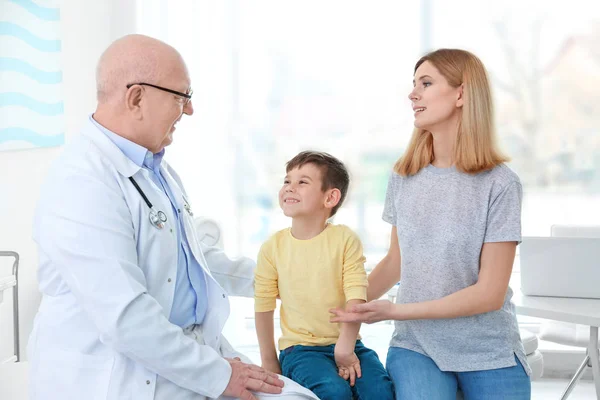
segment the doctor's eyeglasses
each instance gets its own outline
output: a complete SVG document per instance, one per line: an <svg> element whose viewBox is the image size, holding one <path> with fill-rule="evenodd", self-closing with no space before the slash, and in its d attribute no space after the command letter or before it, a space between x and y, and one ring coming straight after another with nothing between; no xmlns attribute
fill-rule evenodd
<svg viewBox="0 0 600 400"><path fill-rule="evenodd" d="M191 100L193 92L194 91L190 88L188 91L188 93L184 93L152 84L141 82L137 82L139 83L134 83L126 85L127 89L128 89L135 85L148 86L176 95L182 98L183 100L183 104L184 106L188 104Z"/></svg>

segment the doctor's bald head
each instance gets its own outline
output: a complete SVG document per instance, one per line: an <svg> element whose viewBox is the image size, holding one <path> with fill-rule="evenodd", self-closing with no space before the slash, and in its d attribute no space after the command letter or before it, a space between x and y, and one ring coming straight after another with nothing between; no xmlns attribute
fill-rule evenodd
<svg viewBox="0 0 600 400"><path fill-rule="evenodd" d="M100 57L96 71L96 80L98 107L94 116L97 121L114 132L145 147L156 154L172 141L172 136L176 124L184 113L189 115L193 113L191 98L190 77L185 63L179 52L171 46L159 40L146 36L137 34L124 36L111 44Z"/></svg>
<svg viewBox="0 0 600 400"><path fill-rule="evenodd" d="M143 35L127 35L113 42L102 54L97 65L96 74L96 85L98 102L102 103L110 101L117 96L125 93L127 84L138 82L158 82L176 69L185 69L185 64L180 54L171 46L159 40Z"/></svg>

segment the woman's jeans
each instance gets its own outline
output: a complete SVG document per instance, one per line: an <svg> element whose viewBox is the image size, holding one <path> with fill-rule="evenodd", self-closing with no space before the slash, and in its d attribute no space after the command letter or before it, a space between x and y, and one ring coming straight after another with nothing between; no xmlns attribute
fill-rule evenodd
<svg viewBox="0 0 600 400"><path fill-rule="evenodd" d="M287 348L280 352L280 362L282 374L314 392L322 400L350 400L354 397L361 400L393 400L394 397L392 383L376 352L364 346L361 341L356 341L355 352L360 362L362 377L356 379L354 387L351 387L349 382L339 376L334 357L334 345L322 346L304 346L298 345Z"/></svg>
<svg viewBox="0 0 600 400"><path fill-rule="evenodd" d="M440 370L431 358L414 351L391 346L388 352L386 365L389 374L393 381L397 400L418 400L422 399L433 400L456 400L457 389L461 389L465 400L492 400L496 399L519 400L529 400L531 396L531 380L515 355L517 365L513 367L502 368L490 370L463 372L445 372Z"/></svg>

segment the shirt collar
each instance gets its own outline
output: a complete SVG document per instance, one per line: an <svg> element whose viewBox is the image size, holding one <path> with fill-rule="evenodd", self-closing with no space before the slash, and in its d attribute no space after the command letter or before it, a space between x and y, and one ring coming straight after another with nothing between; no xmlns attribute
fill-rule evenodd
<svg viewBox="0 0 600 400"><path fill-rule="evenodd" d="M164 149L159 152L160 153L153 154L149 151L145 154L143 162L143 165L152 170L156 173L158 173L163 158L165 153L165 149Z"/></svg>
<svg viewBox="0 0 600 400"><path fill-rule="evenodd" d="M158 156L157 161L153 159L153 166L159 167L163 156L164 156L164 149L158 154L154 155L144 147L137 144L115 133L101 125L94 119L92 114L88 119L114 143L122 152L126 156L138 166L141 167L145 165L154 170L154 168L147 165L145 161L148 155L152 161L153 156Z"/></svg>

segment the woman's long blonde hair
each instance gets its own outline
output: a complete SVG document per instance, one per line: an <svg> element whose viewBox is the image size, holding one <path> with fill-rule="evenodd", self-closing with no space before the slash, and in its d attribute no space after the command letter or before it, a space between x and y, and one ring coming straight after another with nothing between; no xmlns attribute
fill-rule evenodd
<svg viewBox="0 0 600 400"><path fill-rule="evenodd" d="M472 174L487 170L509 160L497 148L493 118L493 105L489 81L484 65L476 56L469 52L457 49L440 49L424 55L415 65L415 73L421 64L428 61L445 77L451 87L456 88L463 84L463 103L455 145L453 161L459 171ZM403 176L413 175L432 162L434 158L433 147L433 137L431 133L423 129L415 128L408 147L403 155L395 164L394 171Z"/></svg>

